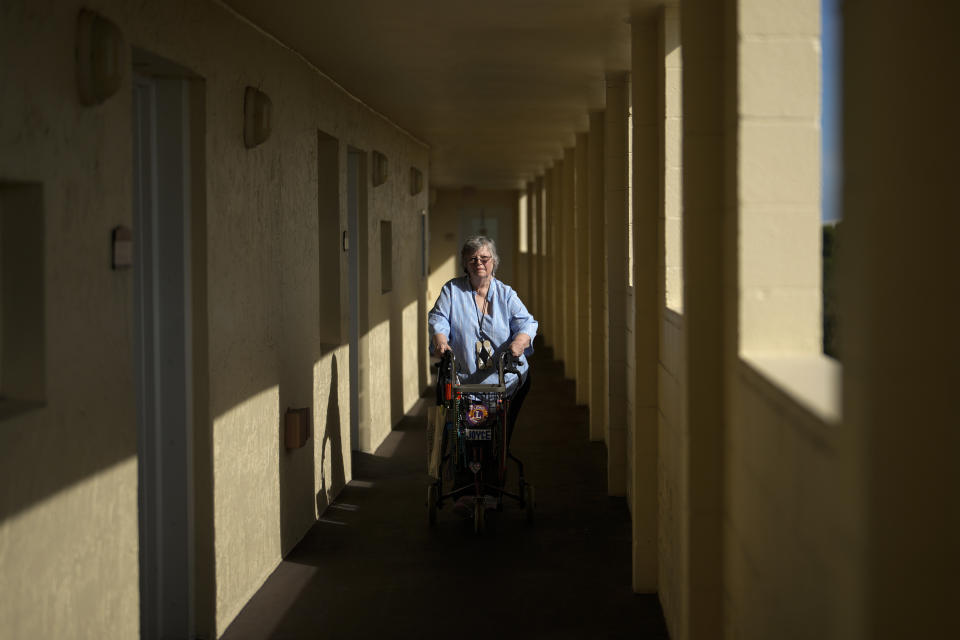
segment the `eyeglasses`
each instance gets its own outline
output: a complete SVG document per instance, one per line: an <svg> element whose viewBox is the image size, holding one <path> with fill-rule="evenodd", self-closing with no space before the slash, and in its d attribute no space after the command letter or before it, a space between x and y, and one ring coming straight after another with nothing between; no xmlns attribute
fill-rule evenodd
<svg viewBox="0 0 960 640"><path fill-rule="evenodd" d="M475 256L468 259L467 262L471 264L481 264L486 265L492 260L492 256Z"/></svg>

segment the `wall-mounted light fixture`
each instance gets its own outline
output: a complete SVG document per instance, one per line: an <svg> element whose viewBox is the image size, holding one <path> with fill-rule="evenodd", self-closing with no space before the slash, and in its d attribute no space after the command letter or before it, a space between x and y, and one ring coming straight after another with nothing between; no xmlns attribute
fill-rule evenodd
<svg viewBox="0 0 960 640"><path fill-rule="evenodd" d="M410 167L410 195L418 195L423 189L423 175L421 171L415 167Z"/></svg>
<svg viewBox="0 0 960 640"><path fill-rule="evenodd" d="M375 150L372 153L372 180L373 186L378 186L386 182L388 174L388 159L384 154Z"/></svg>
<svg viewBox="0 0 960 640"><path fill-rule="evenodd" d="M123 226L117 226L112 231L112 248L111 265L113 270L119 270L128 269L133 266L133 238L131 229Z"/></svg>
<svg viewBox="0 0 960 640"><path fill-rule="evenodd" d="M84 105L95 105L103 102L117 91L122 83L124 70L127 66L127 48L122 34L117 25L102 16L86 9L81 9L78 19L77 28L76 57L78 86L80 102Z"/></svg>
<svg viewBox="0 0 960 640"><path fill-rule="evenodd" d="M294 449L303 447L310 436L310 407L303 408L287 408L284 418L284 443L286 449Z"/></svg>
<svg viewBox="0 0 960 640"><path fill-rule="evenodd" d="M253 87L248 86L245 91L244 102L244 143L247 148L253 148L267 140L271 132L271 120L272 104L270 98L263 92Z"/></svg>

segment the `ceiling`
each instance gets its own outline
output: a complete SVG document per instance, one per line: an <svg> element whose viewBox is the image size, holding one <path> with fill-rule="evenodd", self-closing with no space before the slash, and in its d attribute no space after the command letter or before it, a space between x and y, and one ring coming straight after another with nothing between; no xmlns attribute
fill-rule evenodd
<svg viewBox="0 0 960 640"><path fill-rule="evenodd" d="M233 9L293 49L359 99L430 146L430 179L433 187L518 188L538 174L573 144L575 132L587 130L589 110L603 108L605 72L629 70L631 12L654 10L656 0L274 0L224 0Z"/></svg>

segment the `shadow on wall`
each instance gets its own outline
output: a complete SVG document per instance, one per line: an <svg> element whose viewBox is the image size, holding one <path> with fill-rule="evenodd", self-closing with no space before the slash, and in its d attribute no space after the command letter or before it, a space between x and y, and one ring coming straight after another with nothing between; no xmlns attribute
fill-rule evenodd
<svg viewBox="0 0 960 640"><path fill-rule="evenodd" d="M297 393L282 384L277 393L279 405L278 410L279 420L277 436L279 440L279 467L280 555L284 556L297 542L305 529L313 519L313 490L315 473L314 424L316 413L313 409L310 396L305 393ZM297 408L303 406L311 407L311 433L302 447L290 449L285 445L285 415L288 407ZM301 368L301 374L297 380L313 380L312 371L303 372ZM289 387L304 386L300 384L290 384Z"/></svg>
<svg viewBox="0 0 960 640"><path fill-rule="evenodd" d="M281 401L280 416L280 463L281 555L285 556L299 541L346 483L346 472L342 447L343 443L341 413L339 405L339 359L334 353L330 360L330 380L324 389L313 389L322 382L314 375L314 370L330 352L322 349L318 356L300 361L299 368L301 375L295 380L289 380L291 388L278 390ZM312 406L310 434L303 447L288 450L284 443L284 414L288 403L313 405L315 400L317 406ZM326 395L326 414L319 411ZM316 460L318 445L320 458L318 466ZM325 414L325 419L322 424L317 421ZM317 483L318 473L320 489L315 491Z"/></svg>
<svg viewBox="0 0 960 640"><path fill-rule="evenodd" d="M76 410L77 417L58 415L55 409L44 407L0 422L0 481L5 488L0 497L0 524L12 519L24 511L62 492L77 486L118 465L137 457L135 428L116 430L118 420L111 410L121 414L135 424L135 411L129 399L134 395L131 387L117 380L117 389L127 387L126 393L118 392L124 398L113 405L96 406L93 397ZM25 469L22 461L35 459L44 451L44 466L57 472L38 473L39 468ZM65 423L75 428L62 428ZM89 446L92 440L97 446Z"/></svg>
<svg viewBox="0 0 960 640"><path fill-rule="evenodd" d="M342 445L341 422L338 394L338 362L335 355L332 360L330 385L326 415L326 422L323 437L320 446L321 455L320 468L321 477L320 488L316 495L317 514L323 513L331 501L345 485L346 479ZM328 478L326 471L326 465L328 457L330 464L330 473Z"/></svg>

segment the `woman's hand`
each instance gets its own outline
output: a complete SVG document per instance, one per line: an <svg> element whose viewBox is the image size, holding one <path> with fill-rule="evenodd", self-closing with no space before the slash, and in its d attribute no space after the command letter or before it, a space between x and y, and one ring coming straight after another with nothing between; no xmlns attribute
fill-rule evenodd
<svg viewBox="0 0 960 640"><path fill-rule="evenodd" d="M524 333L519 333L510 344L509 348L512 354L517 358L521 357L530 344L530 336Z"/></svg>
<svg viewBox="0 0 960 640"><path fill-rule="evenodd" d="M434 345L434 350L436 355L440 356L447 351L452 350L448 343L446 335L440 334L435 334L433 339Z"/></svg>

